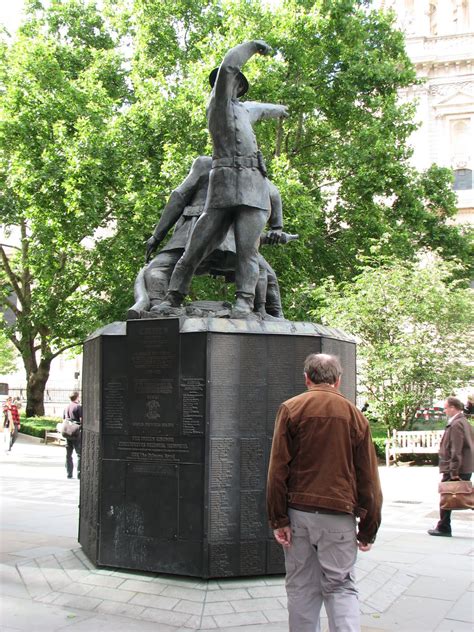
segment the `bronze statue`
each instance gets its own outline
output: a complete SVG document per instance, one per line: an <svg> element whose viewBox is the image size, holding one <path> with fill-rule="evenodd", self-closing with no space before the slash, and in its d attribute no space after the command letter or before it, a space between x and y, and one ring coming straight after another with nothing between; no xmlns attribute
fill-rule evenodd
<svg viewBox="0 0 474 632"><path fill-rule="evenodd" d="M193 229L204 208L207 195L212 159L201 155L194 161L190 171L184 180L171 194L152 236L147 242L146 257L148 264L139 272L135 284L135 303L128 311L128 319L140 318L142 312L155 314L165 297L171 275L177 262L184 252L191 238ZM265 319L273 318L284 319L277 277L273 269L259 252L258 258L259 272L255 293L255 311ZM228 282L234 280L236 263L235 244L232 225L224 240L197 268L196 274L223 275ZM272 225L282 223L282 205L278 189L268 180L268 186L271 204L270 221ZM271 233L260 237L260 242L273 244L278 242L285 243L298 237L284 233L277 237ZM174 225L174 234L156 256L150 261L153 254Z"/></svg>
<svg viewBox="0 0 474 632"><path fill-rule="evenodd" d="M244 318L250 315L254 308L255 291L259 275L259 239L268 219L270 208L270 195L265 164L261 153L258 149L252 124L264 118L276 118L288 116L286 106L238 101L248 89L248 83L240 68L255 54L269 55L271 49L264 41L256 40L238 45L227 52L219 68L210 73L210 82L213 87L207 109L208 126L213 145L213 153L208 192L204 211L195 226L190 240L171 277L166 298L156 309L162 315L173 313L181 304L189 289L192 278L200 263L204 260L223 242L232 226L234 231L236 250L235 280L236 292L236 302L231 317ZM277 242L282 230L281 221L270 221L270 239Z"/></svg>

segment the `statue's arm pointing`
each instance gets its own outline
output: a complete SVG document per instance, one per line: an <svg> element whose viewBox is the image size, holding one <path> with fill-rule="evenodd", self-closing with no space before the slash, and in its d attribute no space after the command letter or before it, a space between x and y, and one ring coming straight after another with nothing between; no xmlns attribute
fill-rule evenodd
<svg viewBox="0 0 474 632"><path fill-rule="evenodd" d="M233 80L236 78L242 67L253 55L258 54L266 55L270 53L271 47L262 40L253 40L241 44L234 47L227 52L219 68L218 74L216 79L215 90L216 98L225 97L230 98L232 90Z"/></svg>

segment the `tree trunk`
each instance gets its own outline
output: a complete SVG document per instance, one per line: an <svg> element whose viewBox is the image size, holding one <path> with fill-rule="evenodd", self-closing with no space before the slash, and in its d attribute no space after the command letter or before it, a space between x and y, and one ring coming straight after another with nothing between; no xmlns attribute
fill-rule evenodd
<svg viewBox="0 0 474 632"><path fill-rule="evenodd" d="M47 381L49 377L51 361L41 360L37 370L30 372L27 378L27 394L26 415L27 417L44 416L44 394Z"/></svg>

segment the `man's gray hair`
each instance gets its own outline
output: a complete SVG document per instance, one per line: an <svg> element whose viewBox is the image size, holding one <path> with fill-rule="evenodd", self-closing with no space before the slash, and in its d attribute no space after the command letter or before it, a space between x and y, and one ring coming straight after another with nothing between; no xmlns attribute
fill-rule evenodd
<svg viewBox="0 0 474 632"><path fill-rule="evenodd" d="M462 411L464 407L463 403L457 398L453 396L449 396L446 400L446 403L450 406Z"/></svg>
<svg viewBox="0 0 474 632"><path fill-rule="evenodd" d="M326 354L311 354L306 359L304 365L304 371L309 379L315 384L335 384L343 372L339 359L335 356Z"/></svg>

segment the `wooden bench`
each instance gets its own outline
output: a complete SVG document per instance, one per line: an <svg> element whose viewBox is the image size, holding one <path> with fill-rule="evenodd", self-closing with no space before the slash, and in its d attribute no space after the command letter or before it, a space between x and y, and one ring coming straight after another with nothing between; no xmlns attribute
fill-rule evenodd
<svg viewBox="0 0 474 632"><path fill-rule="evenodd" d="M393 457L394 464L397 465L397 454L438 454L441 439L445 430L417 431L401 431L393 430L392 437L385 441L385 448L386 462L387 468L390 464L390 458Z"/></svg>
<svg viewBox="0 0 474 632"><path fill-rule="evenodd" d="M45 445L50 441L59 445L65 445L66 441L60 432L56 431L51 431L45 430L44 443Z"/></svg>

